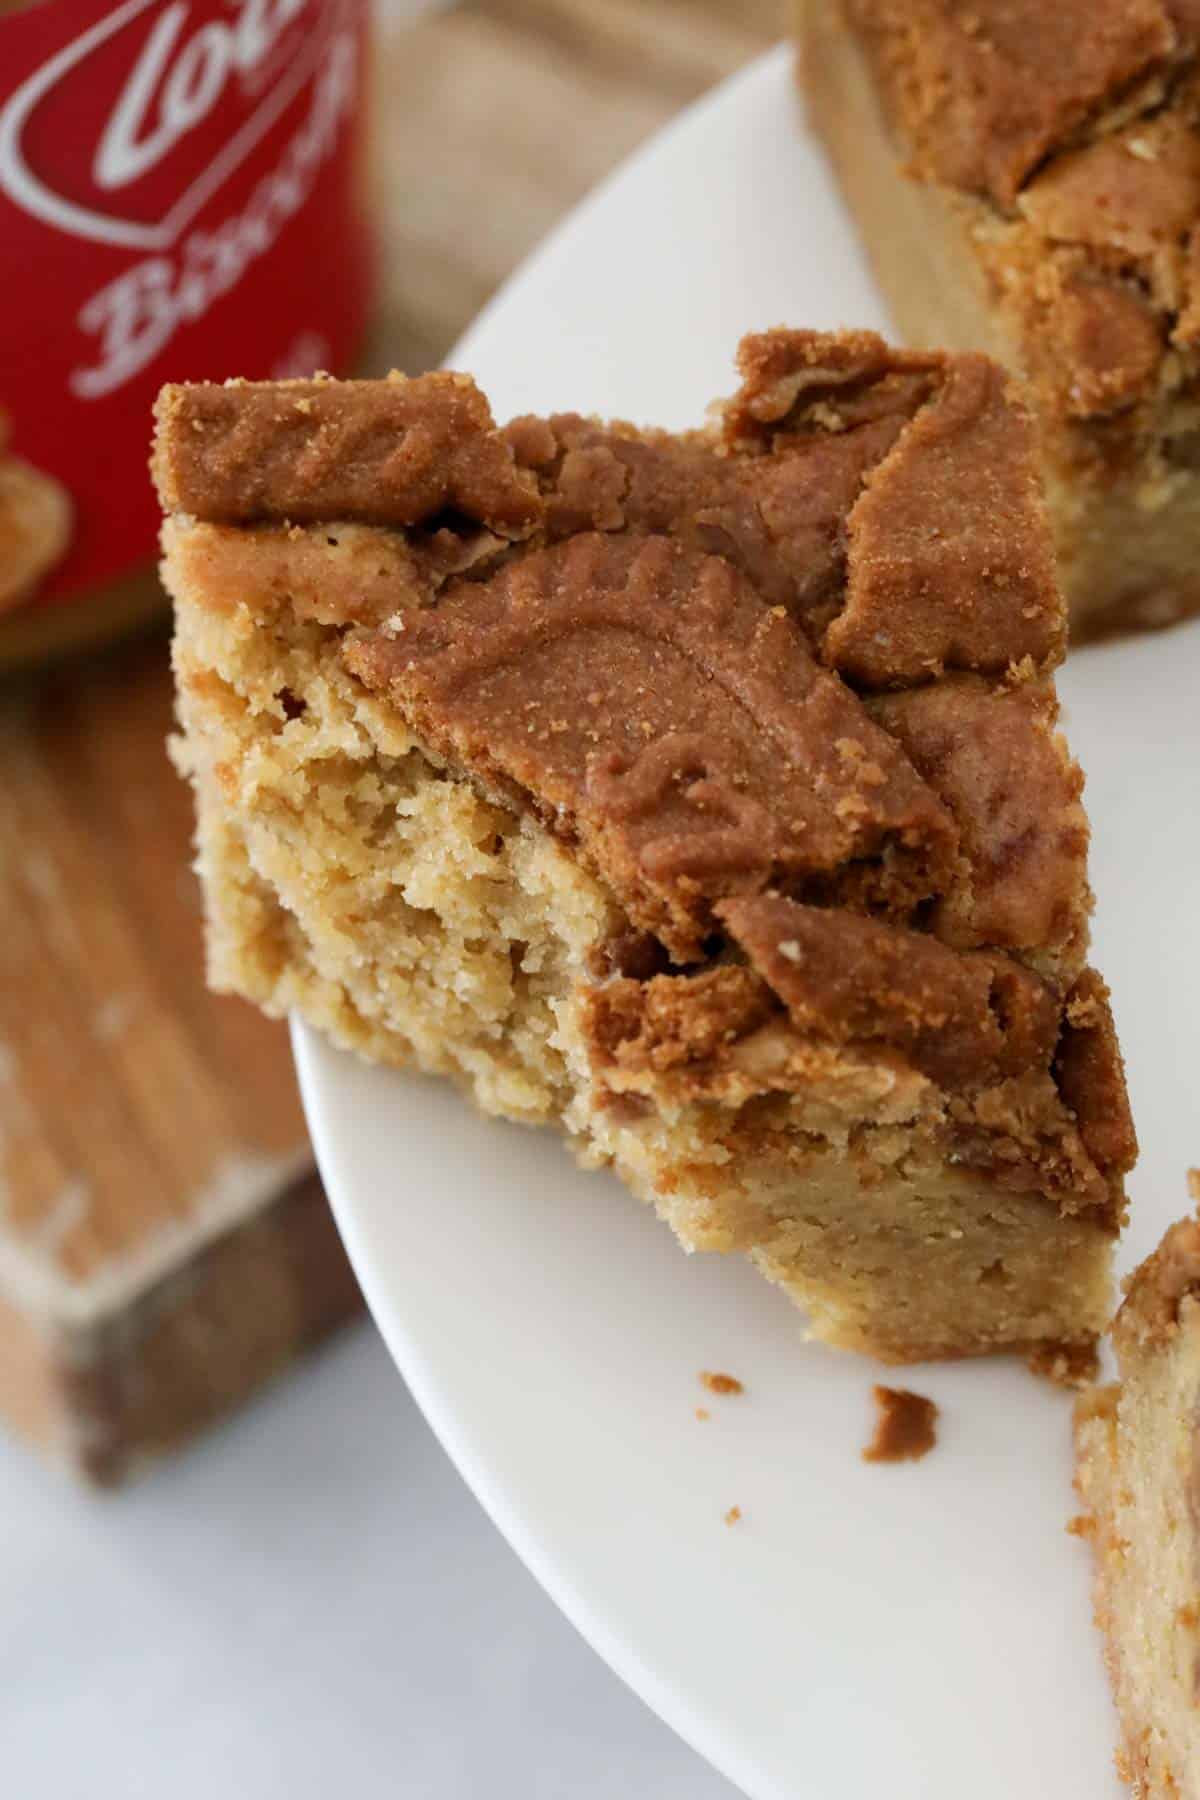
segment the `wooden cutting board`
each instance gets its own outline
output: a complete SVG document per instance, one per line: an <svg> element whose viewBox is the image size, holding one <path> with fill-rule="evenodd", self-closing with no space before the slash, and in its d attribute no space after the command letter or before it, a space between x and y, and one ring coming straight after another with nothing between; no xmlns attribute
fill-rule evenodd
<svg viewBox="0 0 1200 1800"><path fill-rule="evenodd" d="M166 759L172 698L165 635L6 688L0 696L0 1411L41 1448L96 1481L111 1483L231 1407L360 1304L312 1167L283 1030L239 1002L208 995L203 985L199 894L189 867L190 800ZM571 203L680 106L764 47L778 31L775 0L513 0L481 0L409 22L402 4L381 7L371 176L382 233L383 290L370 367L433 367L501 280Z"/></svg>
<svg viewBox="0 0 1200 1800"><path fill-rule="evenodd" d="M98 1481L112 1482L228 1408L358 1305L356 1290L315 1178L283 1031L237 1001L212 997L203 985L198 888L189 868L190 800L165 759L172 700L164 639L7 691L0 707L0 1292L0 1407L41 1448Z"/></svg>

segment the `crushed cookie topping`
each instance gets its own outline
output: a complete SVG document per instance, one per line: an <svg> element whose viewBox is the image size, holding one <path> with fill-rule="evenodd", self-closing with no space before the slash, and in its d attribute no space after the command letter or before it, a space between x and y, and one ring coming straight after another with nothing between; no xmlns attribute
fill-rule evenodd
<svg viewBox="0 0 1200 1800"><path fill-rule="evenodd" d="M533 481L518 470L510 447L494 429L490 408L473 381L443 372L409 381L198 384L165 388L159 398L154 473L165 508L221 523L350 521L397 526L419 526L452 508L508 537L531 530L540 513Z"/></svg>
<svg viewBox="0 0 1200 1800"><path fill-rule="evenodd" d="M713 927L712 902L782 881L836 893L844 876L873 906L905 916L945 884L958 839L951 816L886 733L868 719L854 693L816 662L790 621L777 617L729 561L692 552L667 537L586 532L510 564L489 581L449 586L437 607L414 615L402 642L367 638L346 648L349 667L370 687L386 691L415 729L501 797L516 797L582 853L619 896L634 924L653 931L681 963L696 959ZM862 744L868 771L838 755L835 744L851 738Z"/></svg>
<svg viewBox="0 0 1200 1800"><path fill-rule="evenodd" d="M969 9L944 0L845 0L846 17L870 61L893 126L914 174L977 200L986 223L974 240L997 294L1019 327L1027 369L1043 409L1077 425L1114 419L1159 399L1175 379L1171 354L1200 344L1200 12L1192 0L1100 0L1048 7L1039 0L977 0Z"/></svg>
<svg viewBox="0 0 1200 1800"><path fill-rule="evenodd" d="M805 1047L876 1060L933 1089L945 1154L1015 1189L1047 1193L1067 1210L1116 1208L1134 1140L1104 985L1084 969L1089 901L1080 775L1055 736L1056 702L1048 674L1063 652L1064 616L1036 487L1029 423L1002 374L982 357L892 350L874 334L774 331L746 338L739 352L741 387L704 429L675 436L563 414L495 427L487 401L467 376L168 389L161 404L155 468L166 504L191 516L192 553L203 557L206 531L238 525L235 577L212 605L292 610L338 635L341 660L366 692L385 697L430 756L501 803L531 814L607 886L621 922L589 955L580 1019L598 1083L636 1121L642 1081L667 1082L678 1097L730 1076L780 1095L805 1079Z"/></svg>

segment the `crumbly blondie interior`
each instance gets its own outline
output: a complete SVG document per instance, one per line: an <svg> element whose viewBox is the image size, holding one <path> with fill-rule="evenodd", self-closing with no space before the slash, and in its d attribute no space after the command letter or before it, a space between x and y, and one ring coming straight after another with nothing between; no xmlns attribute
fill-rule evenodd
<svg viewBox="0 0 1200 1800"><path fill-rule="evenodd" d="M456 1077L488 1112L563 1128L582 1158L614 1167L692 1249L742 1250L804 1306L816 1336L898 1361L1009 1348L1086 1350L1108 1318L1110 1255L1134 1145L1105 988L1086 964L1088 894L1081 778L1054 726L1064 618L1032 465L1029 423L985 358L894 352L872 335L774 331L742 343L742 387L704 430L676 436L562 414L498 427L467 376L165 389L154 466L166 510L164 574L176 601L181 764L196 788L212 979L278 1013L292 1008L361 1055Z"/></svg>
<svg viewBox="0 0 1200 1800"><path fill-rule="evenodd" d="M1196 1436L1200 1391L1200 1224L1189 1218L1171 1227L1159 1247L1135 1273L1113 1329L1121 1382L1081 1395L1076 1411L1077 1487L1087 1510L1082 1525L1095 1554L1095 1608L1120 1721L1122 1741L1117 1763L1124 1777L1143 1800L1177 1800L1200 1793L1200 1730L1195 1703L1200 1670L1200 1466Z"/></svg>
<svg viewBox="0 0 1200 1800"><path fill-rule="evenodd" d="M1166 625L1200 608L1200 11L1186 0L980 0L966 8L947 0L800 0L801 69L809 110L828 148L898 324L911 342L987 350L1024 374L1035 402L1051 515L1076 640L1116 629Z"/></svg>

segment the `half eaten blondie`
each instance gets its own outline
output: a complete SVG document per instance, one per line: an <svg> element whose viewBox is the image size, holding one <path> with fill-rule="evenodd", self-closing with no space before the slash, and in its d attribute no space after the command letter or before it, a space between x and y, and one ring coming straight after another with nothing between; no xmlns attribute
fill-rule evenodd
<svg viewBox="0 0 1200 1800"><path fill-rule="evenodd" d="M986 358L893 351L875 336L776 330L741 344L742 387L704 429L676 436L567 414L498 427L467 376L167 388L161 397L154 469L166 511L164 576L176 602L181 765L195 782L212 981L279 1013L291 1008L363 1056L457 1077L488 1112L563 1127L586 1162L612 1165L692 1249L741 1250L804 1306L816 1337L899 1361L1021 1347L1045 1354L1090 1346L1109 1315L1110 1257L1134 1145L1105 987L1086 965L1089 902L1081 778L1054 726L1064 619L1024 413Z"/></svg>
<svg viewBox="0 0 1200 1800"><path fill-rule="evenodd" d="M1124 1777L1143 1800L1174 1800L1200 1794L1200 1721L1196 1712L1200 1674L1200 1453L1196 1434L1200 1394L1200 1224L1193 1217L1171 1226L1156 1251L1136 1270L1112 1330L1121 1383L1082 1394L1076 1412L1077 1486L1088 1511L1082 1525L1094 1546L1096 1619L1105 1640L1105 1657L1120 1717L1122 1747L1117 1761ZM1193 1173L1193 1192L1200 1201L1200 1174Z"/></svg>
<svg viewBox="0 0 1200 1800"><path fill-rule="evenodd" d="M990 351L1026 376L1034 399L1049 503L1075 638L1169 623L1200 610L1200 13L1190 0L799 0L801 71L810 117L824 140L894 316L911 342Z"/></svg>

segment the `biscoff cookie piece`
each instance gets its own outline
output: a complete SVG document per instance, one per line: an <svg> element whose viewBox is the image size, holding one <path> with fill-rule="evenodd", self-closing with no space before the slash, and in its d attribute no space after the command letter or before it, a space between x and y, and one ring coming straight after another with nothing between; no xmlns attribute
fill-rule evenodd
<svg viewBox="0 0 1200 1800"><path fill-rule="evenodd" d="M798 0L799 67L810 120L825 144L892 314L911 343L986 350L1024 377L1032 400L1050 513L1075 641L1104 633L1166 625L1200 610L1200 11L1188 0L813 0Z"/></svg>

